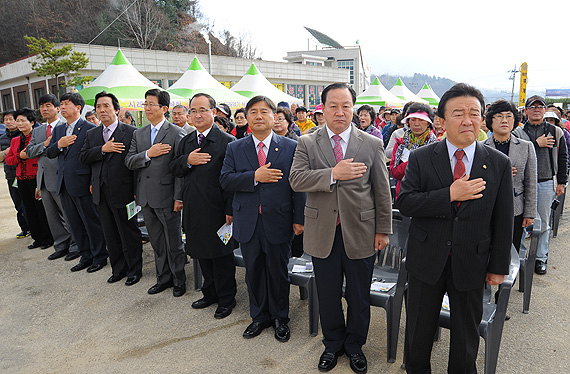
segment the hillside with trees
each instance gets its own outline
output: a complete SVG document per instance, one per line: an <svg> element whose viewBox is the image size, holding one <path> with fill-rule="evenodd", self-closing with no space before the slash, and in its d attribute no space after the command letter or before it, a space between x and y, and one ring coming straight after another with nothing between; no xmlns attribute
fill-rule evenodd
<svg viewBox="0 0 570 374"><path fill-rule="evenodd" d="M233 35L227 30L217 30L200 9L199 0L13 0L1 0L0 5L0 64L29 55L24 36L43 38L50 42L77 43L88 43L117 46L130 47L185 52L208 53L208 41L211 42L212 54L248 58L252 59L258 57L256 49L247 35Z"/></svg>

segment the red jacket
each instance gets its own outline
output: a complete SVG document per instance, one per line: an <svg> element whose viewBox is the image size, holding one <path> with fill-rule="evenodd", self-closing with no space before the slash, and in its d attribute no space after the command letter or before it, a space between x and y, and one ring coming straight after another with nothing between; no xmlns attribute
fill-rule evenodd
<svg viewBox="0 0 570 374"><path fill-rule="evenodd" d="M9 151L4 161L9 165L16 165L16 178L19 180L24 180L35 179L37 175L38 163L38 158L30 159L24 159L26 160L20 158L20 146L21 136L17 136L12 138ZM29 144L32 135L31 133L26 136L25 147Z"/></svg>

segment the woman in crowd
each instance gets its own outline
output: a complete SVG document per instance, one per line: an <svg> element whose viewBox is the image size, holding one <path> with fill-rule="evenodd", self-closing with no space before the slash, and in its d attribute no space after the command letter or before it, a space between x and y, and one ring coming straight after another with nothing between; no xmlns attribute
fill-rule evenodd
<svg viewBox="0 0 570 374"><path fill-rule="evenodd" d="M405 129L402 137L396 139L390 163L390 171L393 177L397 180L396 189L396 199L399 193L401 181L403 179L408 162L409 153L417 148L437 141L436 137L431 130L434 116L432 110L428 105L414 102L410 105L405 113L407 113L406 117L401 121L409 126Z"/></svg>
<svg viewBox="0 0 570 374"><path fill-rule="evenodd" d="M560 127L563 131L565 139L568 149L570 149L570 131L564 126L560 120L560 110L555 107L549 107L547 111L544 116L544 120L555 126ZM570 162L569 165L570 168Z"/></svg>
<svg viewBox="0 0 570 374"><path fill-rule="evenodd" d="M227 133L230 131L230 127L229 120L225 117L215 116L214 118L214 122L222 131Z"/></svg>
<svg viewBox="0 0 570 374"><path fill-rule="evenodd" d="M315 108L314 114L316 126L310 129L308 133L311 133L317 130L325 125L326 123L322 109L322 104L318 104Z"/></svg>
<svg viewBox="0 0 570 374"><path fill-rule="evenodd" d="M250 134L251 130L248 125L246 117L244 108L241 108L235 111L234 117L236 126L230 133L238 139L240 139Z"/></svg>
<svg viewBox="0 0 570 374"><path fill-rule="evenodd" d="M432 125L433 129L433 132L436 137L438 141L442 139L445 132L445 130L443 127L443 126L440 121L438 116L434 114L434 120Z"/></svg>
<svg viewBox="0 0 570 374"><path fill-rule="evenodd" d="M510 158L513 169L514 219L513 243L518 252L520 248L523 229L533 223L537 208L537 161L534 147L532 143L518 138L512 135L512 131L520 121L520 117L516 105L512 102L501 99L493 103L488 109L485 116L486 127L493 133L483 143L502 152Z"/></svg>
<svg viewBox="0 0 570 374"><path fill-rule="evenodd" d="M17 165L16 175L18 190L21 196L27 215L31 235L34 241L28 248L32 249L40 247L44 249L48 248L53 245L53 239L48 224L44 208L37 190L37 184L36 180L38 164L38 159L28 159L25 151L31 139L33 126L35 127L36 116L33 110L26 107L15 112L16 123L22 135L12 138L9 151L6 157L5 162L10 165Z"/></svg>
<svg viewBox="0 0 570 374"><path fill-rule="evenodd" d="M381 131L376 128L374 124L376 117L376 113L374 109L369 105L363 105L357 109L357 114L360 120L359 124L359 128L365 132L382 140L383 140Z"/></svg>
<svg viewBox="0 0 570 374"><path fill-rule="evenodd" d="M292 127L293 121L293 117L292 113L288 108L284 107L277 107L276 118L273 129L276 134L290 138L297 141L298 137L297 134L293 131Z"/></svg>

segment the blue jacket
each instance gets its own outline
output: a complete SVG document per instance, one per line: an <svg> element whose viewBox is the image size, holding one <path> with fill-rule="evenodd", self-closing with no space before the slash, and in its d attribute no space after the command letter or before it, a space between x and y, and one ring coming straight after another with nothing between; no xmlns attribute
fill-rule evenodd
<svg viewBox="0 0 570 374"><path fill-rule="evenodd" d="M239 243L246 243L251 240L257 223L260 204L262 212L261 216L268 241L273 244L283 243L293 239L293 223L303 224L306 193L295 193L291 188L289 182L289 174L297 142L288 138L273 134L267 157L267 162L271 162L271 168L280 169L283 173L282 179L275 183L259 183L254 186L254 175L259 166L253 135L228 144L220 178L220 182L224 190L235 191L232 205L233 211L233 236Z"/></svg>

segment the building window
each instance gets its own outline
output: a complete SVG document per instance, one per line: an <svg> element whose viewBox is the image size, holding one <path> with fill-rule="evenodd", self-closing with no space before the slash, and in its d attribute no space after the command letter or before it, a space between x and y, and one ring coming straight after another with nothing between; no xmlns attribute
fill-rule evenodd
<svg viewBox="0 0 570 374"><path fill-rule="evenodd" d="M354 84L354 60L338 60L337 63L337 67L341 69L348 69L350 72L350 84Z"/></svg>
<svg viewBox="0 0 570 374"><path fill-rule="evenodd" d="M21 108L27 107L29 106L28 101L28 97L26 91L21 91L17 93L18 103L18 107Z"/></svg>
<svg viewBox="0 0 570 374"><path fill-rule="evenodd" d="M34 97L36 105L36 107L40 108L39 107L39 104L40 98L46 94L45 89L45 87L41 87L41 88L34 89Z"/></svg>
<svg viewBox="0 0 570 374"><path fill-rule="evenodd" d="M11 110L15 109L12 106L12 101L11 94L4 94L2 97L3 107L5 111Z"/></svg>

